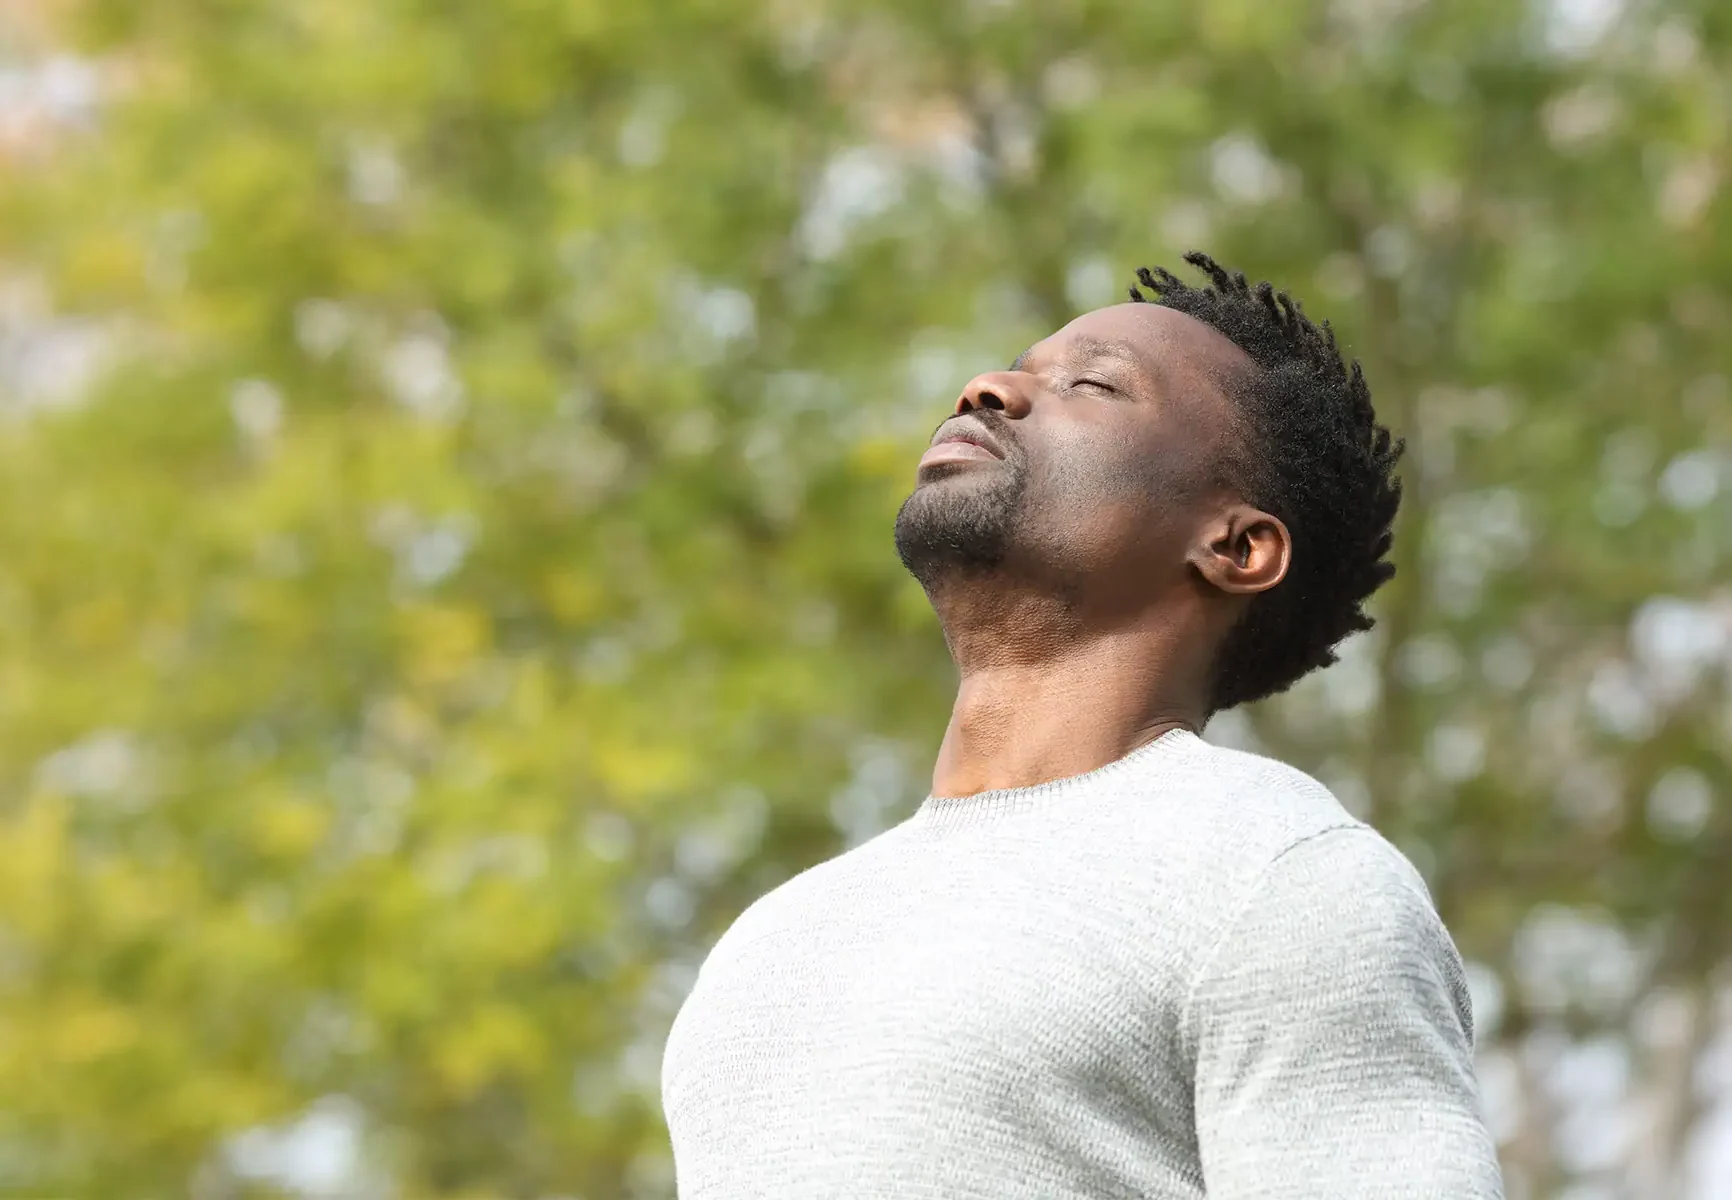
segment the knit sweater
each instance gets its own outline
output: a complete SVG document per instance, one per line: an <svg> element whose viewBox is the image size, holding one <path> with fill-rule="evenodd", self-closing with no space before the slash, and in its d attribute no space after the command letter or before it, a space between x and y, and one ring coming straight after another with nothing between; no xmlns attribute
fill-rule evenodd
<svg viewBox="0 0 1732 1200"><path fill-rule="evenodd" d="M1410 862L1306 774L1264 757L1220 748L1178 729L1087 775L960 798L928 797L908 820L852 850L803 872L750 905L711 950L665 1044L661 1087L681 1200L1478 1200L1502 1195L1495 1151L1480 1116L1472 1065L1472 1018L1460 958Z"/></svg>

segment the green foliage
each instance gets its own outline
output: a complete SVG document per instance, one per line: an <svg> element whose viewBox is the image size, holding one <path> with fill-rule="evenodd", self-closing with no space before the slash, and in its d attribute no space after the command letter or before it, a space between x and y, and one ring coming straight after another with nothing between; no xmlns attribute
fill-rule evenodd
<svg viewBox="0 0 1732 1200"><path fill-rule="evenodd" d="M30 35L0 7L0 69L71 49L98 66L101 96L89 120L52 121L0 145L0 682L0 1182L14 1196L282 1195L233 1140L340 1098L363 1131L365 1171L339 1186L416 1198L670 1195L655 1089L660 1038L704 948L755 894L903 814L921 795L953 679L925 601L896 565L888 531L921 444L962 382L1195 244L1295 291L1365 360L1380 410L1411 442L1398 578L1342 666L1218 731L1312 768L1368 812L1427 872L1466 953L1502 991L1481 1013L1487 1061L1519 1065L1529 1036L1620 1034L1656 996L1702 1014L1732 924L1719 880L1732 853L1726 664L1732 402L1728 395L1724 76L1732 25L1710 4L1633 5L1596 38L1542 9L1504 4L771 2L80 0ZM1509 1171L1538 1196L1598 1169L1561 1157L1543 1116L1504 1127ZM71 397L7 367L6 348L70 339L101 369ZM1543 942L1576 936L1626 954L1630 978L1536 976ZM1636 1083L1670 1097L1665 1053L1640 1049Z"/></svg>

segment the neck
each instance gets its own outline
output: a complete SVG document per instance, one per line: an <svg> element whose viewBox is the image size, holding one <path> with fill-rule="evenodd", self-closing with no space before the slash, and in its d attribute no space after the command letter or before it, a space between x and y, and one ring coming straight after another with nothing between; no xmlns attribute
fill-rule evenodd
<svg viewBox="0 0 1732 1200"><path fill-rule="evenodd" d="M1096 770L1177 727L1200 732L1206 720L1207 647L1214 639L1167 614L1144 614L1141 619L1105 631L1081 629L1075 614L1059 605L1008 601L1001 595L991 602L995 611L965 622L947 612L946 635L961 675L958 693L934 770L932 795L956 798L994 789L1027 787Z"/></svg>

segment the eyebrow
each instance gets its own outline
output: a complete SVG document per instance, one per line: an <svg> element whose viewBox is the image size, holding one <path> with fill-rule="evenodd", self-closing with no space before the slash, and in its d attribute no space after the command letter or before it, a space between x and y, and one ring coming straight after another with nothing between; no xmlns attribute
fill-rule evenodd
<svg viewBox="0 0 1732 1200"><path fill-rule="evenodd" d="M1090 337L1078 337L1072 341L1067 359L1108 357L1123 361L1135 367L1140 365L1135 354L1123 344ZM1033 347L1019 354L1008 370L1014 371L1025 371Z"/></svg>

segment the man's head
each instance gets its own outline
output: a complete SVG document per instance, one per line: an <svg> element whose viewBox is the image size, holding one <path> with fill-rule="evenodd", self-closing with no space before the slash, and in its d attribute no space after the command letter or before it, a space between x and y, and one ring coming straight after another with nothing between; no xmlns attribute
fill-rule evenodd
<svg viewBox="0 0 1732 1200"><path fill-rule="evenodd" d="M1008 370L974 378L935 437L895 525L898 554L936 602L950 588L1033 587L1060 598L1083 626L1105 627L1161 609L1216 642L1208 703L1211 712L1282 691L1311 670L1335 661L1333 648L1350 633L1371 627L1361 603L1395 572L1385 560L1401 490L1391 472L1403 448L1377 423L1359 364L1344 365L1327 322L1315 327L1288 297L1193 252L1185 258L1209 276L1210 286L1191 288L1163 269L1140 269L1130 302L1085 314L1026 351Z"/></svg>

